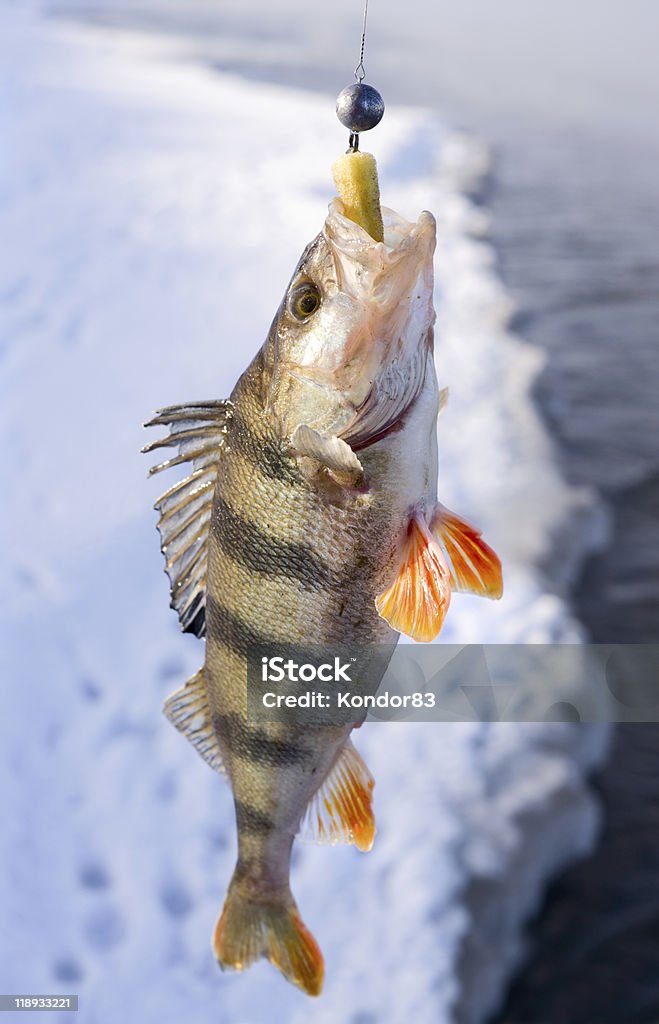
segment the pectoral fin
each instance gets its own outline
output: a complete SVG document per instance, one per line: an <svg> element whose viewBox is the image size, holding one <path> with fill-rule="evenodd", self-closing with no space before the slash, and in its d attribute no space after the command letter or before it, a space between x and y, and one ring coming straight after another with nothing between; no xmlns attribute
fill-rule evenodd
<svg viewBox="0 0 659 1024"><path fill-rule="evenodd" d="M397 577L391 586L376 598L376 609L392 628L417 640L426 642L434 640L440 631L451 600L451 575L442 551L421 513L415 513L410 521L401 564Z"/></svg>
<svg viewBox="0 0 659 1024"><path fill-rule="evenodd" d="M291 442L297 453L315 460L331 471L340 481L355 484L359 483L363 477L363 467L350 446L343 440L335 436L325 437L305 424L301 424L295 430L291 438Z"/></svg>
<svg viewBox="0 0 659 1024"><path fill-rule="evenodd" d="M503 586L501 562L495 552L486 544L478 530L439 503L431 521L431 529L446 556L453 590L476 594L498 600L502 596Z"/></svg>

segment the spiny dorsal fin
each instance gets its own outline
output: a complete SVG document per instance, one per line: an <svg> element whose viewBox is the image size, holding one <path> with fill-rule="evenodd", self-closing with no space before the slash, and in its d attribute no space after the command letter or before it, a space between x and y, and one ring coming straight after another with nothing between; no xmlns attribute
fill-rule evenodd
<svg viewBox="0 0 659 1024"><path fill-rule="evenodd" d="M171 582L171 607L177 611L182 629L201 637L205 635L205 613L208 540L212 503L219 457L223 447L233 407L229 401L210 401L169 407L159 410L146 426L170 426L169 434L145 446L142 451L146 453L162 448L176 448L179 453L151 468L150 475L180 464L191 463L193 469L188 476L163 494L154 506L160 513L158 525L162 550L166 560L165 568Z"/></svg>
<svg viewBox="0 0 659 1024"><path fill-rule="evenodd" d="M335 436L325 437L307 425L303 424L298 426L292 434L291 441L292 445L299 454L313 459L319 462L339 478L347 480L353 483L357 483L363 478L363 468L359 460L349 445L343 440Z"/></svg>
<svg viewBox="0 0 659 1024"><path fill-rule="evenodd" d="M480 531L438 502L430 526L445 555L451 576L452 589L458 592L471 593L499 600L503 592L503 583L501 562L495 552L482 538Z"/></svg>
<svg viewBox="0 0 659 1024"><path fill-rule="evenodd" d="M413 514L409 524L401 563L397 577L389 588L378 596L375 602L377 610L392 628L418 641L427 642L434 640L440 631L451 600L451 575L443 553L436 539L430 530L421 512Z"/></svg>
<svg viewBox="0 0 659 1024"><path fill-rule="evenodd" d="M375 823L372 810L372 794L374 779L352 742L348 739L331 771L318 791L311 800L301 827L302 835L318 842L333 844L340 842L354 843L360 851L367 852L372 848L375 832Z"/></svg>
<svg viewBox="0 0 659 1024"><path fill-rule="evenodd" d="M200 755L214 770L223 773L224 768L210 713L203 667L182 687L169 696L165 702L163 710L167 718L181 733L187 737Z"/></svg>

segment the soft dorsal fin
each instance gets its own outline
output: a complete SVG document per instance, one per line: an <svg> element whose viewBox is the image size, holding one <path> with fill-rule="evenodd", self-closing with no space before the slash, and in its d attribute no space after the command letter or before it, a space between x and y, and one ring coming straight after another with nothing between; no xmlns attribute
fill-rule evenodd
<svg viewBox="0 0 659 1024"><path fill-rule="evenodd" d="M410 520L399 572L391 586L376 598L376 609L392 628L417 640L427 642L434 640L440 631L451 599L451 576L444 556L437 541L429 529L422 513L415 513Z"/></svg>
<svg viewBox="0 0 659 1024"><path fill-rule="evenodd" d="M204 673L202 668L187 681L183 687L169 696L165 702L163 710L168 719L192 744L200 755L214 770L223 773L224 768L210 713Z"/></svg>
<svg viewBox="0 0 659 1024"><path fill-rule="evenodd" d="M153 506L160 512L158 527L161 540L161 548L166 560L165 568L171 582L171 607L177 611L182 629L201 637L205 635L205 616L208 539L213 496L217 473L218 460L222 451L233 407L229 401L210 401L170 407L159 410L146 426L169 426L170 434L145 446L142 450L146 453L162 448L176 448L179 453L151 468L150 475L184 463L191 463L191 471L188 476L165 492Z"/></svg>
<svg viewBox="0 0 659 1024"><path fill-rule="evenodd" d="M318 791L311 800L300 830L303 836L322 843L334 844L340 842L353 843L360 851L367 852L372 848L375 832L375 823L372 810L372 794L374 779L352 742L348 738L334 766Z"/></svg>
<svg viewBox="0 0 659 1024"><path fill-rule="evenodd" d="M493 550L482 538L480 531L438 502L431 523L431 528L445 554L451 576L453 590L498 599L502 596L503 590L502 568L500 560Z"/></svg>

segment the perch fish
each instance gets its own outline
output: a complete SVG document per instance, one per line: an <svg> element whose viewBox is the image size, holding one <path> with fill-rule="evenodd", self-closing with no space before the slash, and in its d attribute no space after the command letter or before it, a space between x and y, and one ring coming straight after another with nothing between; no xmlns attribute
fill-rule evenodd
<svg viewBox="0 0 659 1024"><path fill-rule="evenodd" d="M454 591L469 591L496 599L502 592L501 563L475 529L438 503L436 422L441 402L433 356L433 260L436 220L425 211L415 224L382 207L382 240L377 242L336 197L320 234L307 246L293 274L264 344L238 381L229 399L162 408L148 424L169 428L167 435L144 449L171 448L175 452L151 472L187 463L190 473L157 501L162 549L171 583L171 603L184 629L206 639L204 667L166 701L165 713L213 769L224 771L233 792L238 839L237 864L212 942L220 966L241 970L263 955L306 992L317 996L323 983L323 957L300 915L288 884L292 844L303 820L321 841L354 843L359 850L370 850L375 832L372 805L373 777L349 738L353 725L329 725L311 730L283 722L255 723L247 715L247 657L251 647L286 644L392 644L400 633L429 642L439 633Z"/></svg>

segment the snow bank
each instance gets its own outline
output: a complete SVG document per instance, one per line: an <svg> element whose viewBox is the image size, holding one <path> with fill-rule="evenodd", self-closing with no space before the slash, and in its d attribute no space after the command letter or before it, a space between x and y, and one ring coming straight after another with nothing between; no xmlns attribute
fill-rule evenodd
<svg viewBox="0 0 659 1024"><path fill-rule="evenodd" d="M224 77L174 59L172 43L63 28L6 5L0 8L0 136L11 143L0 190L1 443L5 486L2 675L3 817L0 888L0 991L79 991L84 1024L196 1022L259 1024L263 1021L434 1023L483 1020L519 954L520 927L549 873L589 847L597 816L583 776L602 751L602 732L569 726L385 725L363 729L358 742L376 777L378 840L367 858L350 849L298 848L292 883L304 916L327 955L327 984L322 1000L311 1003L263 963L243 977L219 973L208 942L233 864L234 838L230 794L159 714L162 699L198 667L202 648L179 632L168 602L151 505L160 486L146 483L140 422L164 403L224 396L263 338L299 252L320 226L331 191L329 166L344 142L330 105L312 96ZM527 392L539 357L507 333L510 302L499 284L486 234L488 216L464 195L486 169L484 152L422 111L390 111L374 139L386 202L412 218L425 206L438 214L438 369L452 396L441 429L441 498L478 522L505 559L507 595L499 605L456 598L444 638L453 642L578 642L579 630L537 570L554 536L582 504L561 482Z"/></svg>

